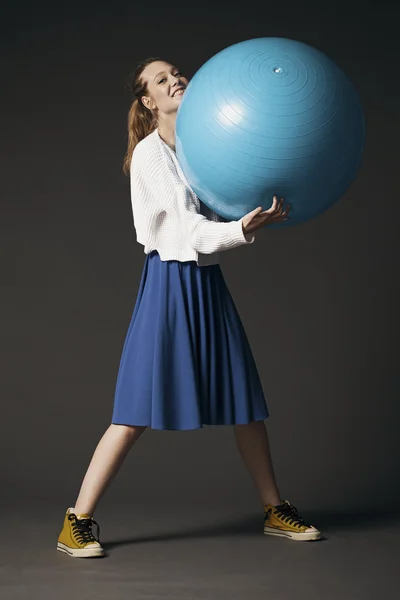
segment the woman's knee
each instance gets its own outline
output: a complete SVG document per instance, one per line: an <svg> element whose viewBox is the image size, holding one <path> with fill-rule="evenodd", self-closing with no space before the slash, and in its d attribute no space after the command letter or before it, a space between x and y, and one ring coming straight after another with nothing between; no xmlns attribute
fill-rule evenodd
<svg viewBox="0 0 400 600"><path fill-rule="evenodd" d="M111 426L120 430L124 436L125 436L129 439L137 439L144 432L147 427L147 426L136 425L116 424L112 424Z"/></svg>

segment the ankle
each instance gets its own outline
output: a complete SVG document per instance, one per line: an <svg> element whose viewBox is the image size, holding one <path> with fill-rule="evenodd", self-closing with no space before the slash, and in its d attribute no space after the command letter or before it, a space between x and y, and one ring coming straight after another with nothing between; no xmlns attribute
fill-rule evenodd
<svg viewBox="0 0 400 600"><path fill-rule="evenodd" d="M279 498L280 497L272 497L274 498L269 498L263 499L263 504L265 507L268 503L269 504L276 507L282 504L284 504L285 501L284 500Z"/></svg>
<svg viewBox="0 0 400 600"><path fill-rule="evenodd" d="M83 510L77 510L76 507L73 507L72 510L73 513L77 516L84 514L86 515L89 514L89 516L93 516L91 512Z"/></svg>

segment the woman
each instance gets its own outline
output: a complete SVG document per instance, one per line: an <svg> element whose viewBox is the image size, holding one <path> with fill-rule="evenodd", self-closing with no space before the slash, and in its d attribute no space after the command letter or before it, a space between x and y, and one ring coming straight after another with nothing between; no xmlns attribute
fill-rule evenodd
<svg viewBox="0 0 400 600"><path fill-rule="evenodd" d="M295 540L318 539L321 534L316 528L306 524L293 505L280 497L273 470L267 433L264 421L269 415L254 359L246 335L219 266L219 252L255 242L255 231L269 224L287 219L290 207L283 211L283 199L273 198L272 207L264 212L260 206L239 220L227 222L205 206L192 191L186 180L175 155L175 126L177 110L189 81L174 66L158 58L150 58L137 66L133 77L132 90L135 97L128 118L128 148L124 163L124 172L130 175L133 218L138 242L143 245L146 256L138 295L122 353L116 386L112 422L98 444L82 484L75 506L67 509L56 549L75 557L103 556L104 552L99 540L99 527L93 516L95 506L131 448L146 428L179 430L199 428L206 424L233 425L238 449L260 494L264 509L264 533L285 536ZM97 525L97 539L92 532L92 524Z"/></svg>

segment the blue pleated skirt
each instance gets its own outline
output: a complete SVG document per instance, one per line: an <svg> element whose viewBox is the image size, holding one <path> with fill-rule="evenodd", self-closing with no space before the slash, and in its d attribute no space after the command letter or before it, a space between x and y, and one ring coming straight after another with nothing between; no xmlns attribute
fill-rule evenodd
<svg viewBox="0 0 400 600"><path fill-rule="evenodd" d="M231 295L225 282L220 265L198 266L196 261L181 262L176 260L162 261L156 250L146 255L137 298L122 351L116 384L112 420L113 424L144 425L161 430L184 430L200 428L204 425L222 425L243 424L266 419L269 415L262 387L248 339Z"/></svg>

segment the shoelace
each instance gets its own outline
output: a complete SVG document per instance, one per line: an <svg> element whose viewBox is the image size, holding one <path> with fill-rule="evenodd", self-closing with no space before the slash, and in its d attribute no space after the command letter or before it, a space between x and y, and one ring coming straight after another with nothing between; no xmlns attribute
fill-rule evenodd
<svg viewBox="0 0 400 600"><path fill-rule="evenodd" d="M78 542L83 543L87 543L91 542L96 541L100 543L100 527L98 523L92 518L78 519L74 513L71 513L68 517L69 521L74 520L72 527L73 533ZM97 528L97 539L93 534L91 528L94 523Z"/></svg>
<svg viewBox="0 0 400 600"><path fill-rule="evenodd" d="M280 505L276 507L276 512L278 517L282 518L282 520L290 525L296 525L301 526L306 525L304 519L299 516L297 509L293 504L287 503Z"/></svg>

